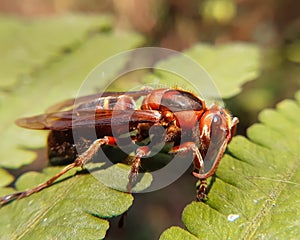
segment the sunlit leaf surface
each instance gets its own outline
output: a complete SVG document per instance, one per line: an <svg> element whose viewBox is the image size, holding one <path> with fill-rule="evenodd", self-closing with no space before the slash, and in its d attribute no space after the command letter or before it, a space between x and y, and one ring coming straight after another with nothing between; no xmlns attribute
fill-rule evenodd
<svg viewBox="0 0 300 240"><path fill-rule="evenodd" d="M170 87L176 86L192 90L200 94L204 97L208 98L212 95L214 96L218 93L219 98L229 98L239 93L243 84L248 81L253 80L259 75L261 67L260 51L258 47L252 44L240 43L233 43L214 46L212 45L199 43L191 48L183 51L183 55L177 54L173 57L170 57L166 60L162 61L155 66L157 68L153 75L147 77L145 81L147 83L153 83Z"/></svg>
<svg viewBox="0 0 300 240"><path fill-rule="evenodd" d="M0 169L0 187L5 186L9 184L13 181L14 177L5 170L1 168Z"/></svg>
<svg viewBox="0 0 300 240"><path fill-rule="evenodd" d="M1 234L0 239L36 239L40 238L45 239L100 239L104 237L106 232L109 227L109 222L105 219L120 215L126 211L132 204L133 198L130 194L117 191L107 187L101 183L89 174L78 174L74 176L75 170L69 173L58 183L51 187L24 199L18 200L1 208L0 211L1 221L0 230ZM46 168L43 173L29 172L23 175L18 179L17 184L18 190L29 188L34 186L46 180L58 172L62 168L55 167L50 168Z"/></svg>

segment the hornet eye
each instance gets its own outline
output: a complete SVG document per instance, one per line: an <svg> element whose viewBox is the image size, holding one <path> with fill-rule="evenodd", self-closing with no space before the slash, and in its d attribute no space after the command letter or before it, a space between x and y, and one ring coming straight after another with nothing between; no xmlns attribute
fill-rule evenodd
<svg viewBox="0 0 300 240"><path fill-rule="evenodd" d="M216 115L215 115L212 120L213 125L221 125L222 121L220 116Z"/></svg>

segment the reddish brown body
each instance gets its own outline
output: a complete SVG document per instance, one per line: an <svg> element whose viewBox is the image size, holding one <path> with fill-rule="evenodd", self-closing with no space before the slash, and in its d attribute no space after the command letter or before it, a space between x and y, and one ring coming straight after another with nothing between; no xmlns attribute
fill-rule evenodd
<svg viewBox="0 0 300 240"><path fill-rule="evenodd" d="M3 197L0 202L2 205L16 198L22 198L49 186L59 177L72 168L82 166L92 158L101 146L122 144L121 134L128 132L135 132L130 140L133 144L149 138L149 129L161 126L164 130L164 134L156 134L151 140L154 144L162 142L174 144L170 153L177 154L193 153L195 170L192 174L202 181L197 194L198 201L206 198L207 191L206 186L206 179L214 173L223 155L227 145L230 141L235 131L238 119L232 118L228 111L217 105L208 108L203 100L190 92L179 89L165 89L153 90L149 89L133 92L106 92L101 95L97 94L79 98L75 100L68 100L53 106L49 108L46 114L18 120L17 124L25 128L51 130L48 140L48 149L49 157L54 163L62 159L72 163L55 176L45 183L41 184L35 188L27 191L13 194ZM131 184L138 173L142 158L147 157L151 150L148 145L136 148L136 154L133 160L131 172L129 178L128 191L131 191ZM92 128L96 130L97 139L89 139L82 146L74 145L73 131L78 130L85 132ZM141 106L137 109L136 102L139 98L143 98ZM77 149L81 149L82 153L78 154Z"/></svg>

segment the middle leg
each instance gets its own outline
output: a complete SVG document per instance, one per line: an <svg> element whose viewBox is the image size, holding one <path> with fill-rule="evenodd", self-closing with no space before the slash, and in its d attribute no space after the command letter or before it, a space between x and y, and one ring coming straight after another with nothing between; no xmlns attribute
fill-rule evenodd
<svg viewBox="0 0 300 240"><path fill-rule="evenodd" d="M139 171L141 164L141 158L147 156L150 152L150 150L148 146L141 146L143 147L139 147L136 151L136 154L132 162L131 169L131 170L128 177L129 182L128 182L127 186L127 190L130 194L132 191L132 186L134 182L135 181Z"/></svg>

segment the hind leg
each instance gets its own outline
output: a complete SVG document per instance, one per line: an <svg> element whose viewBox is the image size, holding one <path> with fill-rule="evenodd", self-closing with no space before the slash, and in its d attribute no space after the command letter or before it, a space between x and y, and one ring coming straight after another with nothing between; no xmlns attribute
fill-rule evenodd
<svg viewBox="0 0 300 240"><path fill-rule="evenodd" d="M64 168L58 173L54 176L45 182L31 189L24 191L11 194L0 198L0 206L10 202L16 199L24 198L25 197L29 196L34 193L38 192L47 187L51 186L54 182L56 180L70 170L77 167L83 167L83 165L87 163L97 152L101 146L106 145L115 145L116 143L115 139L112 137L103 137L103 138L95 140L86 151L81 154L76 158L74 162L68 165Z"/></svg>

